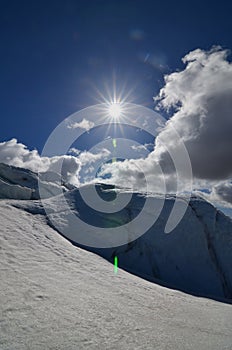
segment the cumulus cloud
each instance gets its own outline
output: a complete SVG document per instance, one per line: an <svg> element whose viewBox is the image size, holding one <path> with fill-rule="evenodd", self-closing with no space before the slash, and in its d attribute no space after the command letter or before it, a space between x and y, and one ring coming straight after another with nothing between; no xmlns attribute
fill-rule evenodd
<svg viewBox="0 0 232 350"><path fill-rule="evenodd" d="M146 144L133 145L131 146L132 150L137 151L148 151L152 146L154 149L154 145L151 143L144 143Z"/></svg>
<svg viewBox="0 0 232 350"><path fill-rule="evenodd" d="M14 138L10 140L5 142L1 142L0 145L0 162L18 167L22 167L27 168L33 171L38 171L39 167L43 165L44 167L41 169L46 169L47 165L45 163L41 165L41 158L37 151L37 150L30 151L27 148L24 144L20 143L19 144L15 138Z"/></svg>
<svg viewBox="0 0 232 350"><path fill-rule="evenodd" d="M78 155L82 152L81 151L73 147L69 149L68 154L74 155Z"/></svg>
<svg viewBox="0 0 232 350"><path fill-rule="evenodd" d="M79 128L87 131L94 127L95 123L84 118L81 122L78 123L78 122L69 123L66 128L73 129Z"/></svg>
<svg viewBox="0 0 232 350"><path fill-rule="evenodd" d="M232 175L232 93L232 64L227 61L228 52L217 47L209 51L205 51L198 49L190 53L183 58L186 68L182 71L173 73L165 77L165 85L156 99L160 102L158 106L169 110L174 107L176 111L156 140L156 154L164 165L168 158L167 152L162 147L163 143L167 144L171 147L179 147L178 142L174 142L170 144L174 138L173 133L173 128L177 131L181 138L184 142L190 157L193 171L193 175L197 178L208 179L224 179Z"/></svg>
<svg viewBox="0 0 232 350"><path fill-rule="evenodd" d="M227 182L221 183L213 187L212 194L211 192L212 199L217 200L223 201L232 204L232 182L228 181Z"/></svg>
<svg viewBox="0 0 232 350"><path fill-rule="evenodd" d="M104 159L108 157L111 153L108 149L104 148L98 149L96 154L88 151L81 151L73 147L68 151L69 154L79 156L78 158L81 162L82 165L91 164L101 159Z"/></svg>
<svg viewBox="0 0 232 350"><path fill-rule="evenodd" d="M35 172L45 172L49 171L58 172L59 167L62 165L62 175L65 180L70 181L75 178L77 183L79 169L80 171L81 164L80 160L76 157L70 155L66 155L50 157L41 157L37 150L29 150L24 144L20 143L15 139L10 140L5 142L0 143L0 162L18 167L25 168L31 170Z"/></svg>
<svg viewBox="0 0 232 350"><path fill-rule="evenodd" d="M95 154L88 152L81 152L77 150L72 148L72 152L76 155L65 155L49 157L41 157L37 150L29 150L24 144L20 143L15 139L11 139L11 140L0 143L0 162L18 167L25 168L31 170L35 172L46 172L50 171L54 172L58 172L61 167L62 171L61 175L64 179L77 185L79 184L79 177L80 171L84 166L88 164L92 164L100 159L104 158L108 156L110 152L105 149L100 150L99 153Z"/></svg>
<svg viewBox="0 0 232 350"><path fill-rule="evenodd" d="M80 153L79 158L81 162L82 165L92 164L102 159L108 158L111 153L108 149L104 148L98 151L98 153L93 153L86 151Z"/></svg>
<svg viewBox="0 0 232 350"><path fill-rule="evenodd" d="M195 188L208 188L211 192L209 197L219 199L231 203L232 186L229 180L232 176L232 65L228 59L228 51L223 50L219 47L215 47L208 51L198 49L189 53L182 59L185 66L182 70L165 76L165 83L159 94L155 99L159 110L168 110L171 117L161 129L155 141L154 150L144 159L128 160L111 164L107 163L102 167L101 175L112 174L110 181L122 186L128 186L140 189L146 189L146 183L150 186L148 190L160 192L163 187L163 181L165 180L167 192L176 192L176 165L170 154L177 156L179 166L184 159L180 153L184 143L190 159L193 173ZM41 164L41 159L37 151L30 151L14 139L0 144L0 161L18 166L26 167L36 171ZM42 163L42 169L55 169L61 160L65 169L64 173L69 176L74 173L78 174L83 164L92 167L94 162L108 157L107 149L97 154L76 151L72 155L59 157L43 158ZM76 123L67 127L79 127L87 130L94 126L84 118L80 123ZM181 174L182 190L188 189L188 177L184 170Z"/></svg>
<svg viewBox="0 0 232 350"><path fill-rule="evenodd" d="M158 167L162 167L163 175L170 191L175 190L175 178L176 166L170 156L171 152L179 155L184 144L190 157L194 179L197 183L204 182L210 187L217 181L226 180L232 176L232 69L232 65L228 60L228 51L223 50L219 47L215 47L208 51L197 49L186 55L182 60L186 67L182 70L165 76L165 84L156 98L157 109L169 111L172 115L160 132L155 141L154 151L144 160L130 161L116 165L108 165L104 172L110 172L111 166L113 176L112 181L130 183L134 181L140 183L141 174L138 172L138 168L142 168L144 175L149 178L157 174ZM230 191L230 186L224 186L222 192L222 187L213 190L228 200L225 193ZM154 177L153 188L158 188L160 175ZM182 172L183 189L187 186L188 180ZM181 163L181 159L177 160Z"/></svg>

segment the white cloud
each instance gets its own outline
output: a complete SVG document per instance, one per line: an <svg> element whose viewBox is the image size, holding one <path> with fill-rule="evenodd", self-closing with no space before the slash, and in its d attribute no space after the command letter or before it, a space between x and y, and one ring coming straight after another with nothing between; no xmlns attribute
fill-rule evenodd
<svg viewBox="0 0 232 350"><path fill-rule="evenodd" d="M105 148L98 150L98 153L93 153L86 151L81 152L79 156L79 158L81 162L82 165L91 164L92 164L101 159L104 159L108 157L111 153L110 151Z"/></svg>
<svg viewBox="0 0 232 350"><path fill-rule="evenodd" d="M212 198L215 198L215 200L220 200L232 204L232 182L228 181L225 182L221 183L220 183L213 187L212 194Z"/></svg>
<svg viewBox="0 0 232 350"><path fill-rule="evenodd" d="M33 171L38 171L38 170L42 165L43 169L46 169L47 165L45 163L41 165L41 158L37 151L37 150L30 151L27 148L24 144L20 143L19 144L15 138L14 138L10 140L5 142L0 143L0 162L7 164L13 165L17 167L24 167L29 169Z"/></svg>
<svg viewBox="0 0 232 350"><path fill-rule="evenodd" d="M61 163L62 163L62 175L66 181L72 181L75 177L75 181L77 184L77 178L81 165L80 160L76 157L70 155L66 155L50 157L41 157L37 150L30 151L24 144L18 143L16 139L12 139L5 142L0 143L0 162L18 167L25 168L31 170L35 172L43 172L50 171L57 172Z"/></svg>
<svg viewBox="0 0 232 350"><path fill-rule="evenodd" d="M110 153L107 149L102 149L96 154L89 152L81 152L75 149L77 156L69 155L65 155L49 157L41 157L37 150L30 151L24 144L18 143L16 139L12 139L5 142L0 143L0 162L18 167L25 168L31 170L35 172L44 172L49 171L58 172L62 162L62 175L65 180L73 183L77 185L79 184L79 176L81 168L88 164L93 164L100 159L108 157ZM71 150L74 152L74 149Z"/></svg>
<svg viewBox="0 0 232 350"><path fill-rule="evenodd" d="M176 186L175 166L170 158L170 152L178 153L181 147L181 140L185 145L189 154L193 170L195 188L208 188L213 191L208 197L220 199L231 203L231 183L228 181L232 175L232 65L227 59L228 52L217 47L209 51L197 49L186 55L183 59L185 66L184 70L169 74L165 78L165 84L157 98L159 108L174 111L170 119L161 129L155 141L154 151L149 154L145 159L128 160L111 164L107 163L102 169L103 174L111 173L113 182L122 186L128 186L143 190L146 186L145 177L149 185L148 190L159 192L165 179L168 192L175 192ZM41 159L37 151L30 151L14 139L0 144L0 160L6 163L29 168L36 171L41 164ZM108 157L109 151L103 150L95 154L89 152L75 153L75 157L71 155L62 157L66 170L64 171L67 176L75 172L78 174L83 165L91 166L100 159ZM54 169L60 160L60 156L42 159L42 169ZM94 126L84 118L80 123L75 123L70 127L80 127L87 130ZM183 190L188 188L188 179L182 173L182 180ZM180 137L178 140L173 130L177 131Z"/></svg>
<svg viewBox="0 0 232 350"><path fill-rule="evenodd" d="M154 145L150 143L144 143L146 144L132 145L131 147L133 150L138 151L147 151L150 149L148 148L154 147Z"/></svg>
<svg viewBox="0 0 232 350"><path fill-rule="evenodd" d="M232 182L230 181L220 181L216 183L216 182L211 181L206 184L202 184L202 187L199 189L194 191L194 194L198 195L202 197L206 200L212 203L218 208L231 217L232 217Z"/></svg>
<svg viewBox="0 0 232 350"><path fill-rule="evenodd" d="M81 151L73 147L69 149L68 154L75 155L79 155Z"/></svg>
<svg viewBox="0 0 232 350"><path fill-rule="evenodd" d="M75 129L78 128L83 129L87 131L94 127L95 123L84 118L81 122L78 123L78 122L69 123L67 126L67 128L71 129Z"/></svg>
<svg viewBox="0 0 232 350"><path fill-rule="evenodd" d="M177 109L156 140L156 151L162 163L165 163L168 157L159 142L160 138L171 147L178 147L178 144L172 143L173 137L173 127L178 132L184 142L190 157L194 176L198 178L207 179L224 179L232 175L232 108L232 64L226 60L228 52L217 47L207 52L199 49L189 53L183 58L183 62L186 63L186 68L182 71L171 74L165 77L165 85L158 96L159 106L168 109L173 107Z"/></svg>
<svg viewBox="0 0 232 350"><path fill-rule="evenodd" d="M111 153L108 149L104 148L100 148L94 151L96 152L94 153L87 151L81 151L75 148L71 148L68 153L77 156L80 162L82 167L86 166L88 166L88 168L85 167L84 172L84 173L88 173L92 172L95 168L92 165L92 164L97 163L101 160L109 158L109 157Z"/></svg>
<svg viewBox="0 0 232 350"><path fill-rule="evenodd" d="M112 169L112 181L119 183L136 183L141 184L141 175L137 168L140 168L148 179L153 177L151 183L154 190L159 186L161 176L156 176L160 164L163 174L170 191L175 191L175 167L170 156L170 152L178 153L181 148L181 142L183 141L189 154L193 170L194 181L199 184L204 182L209 188L214 186L216 181L226 180L232 176L232 65L227 59L228 52L218 47L214 47L211 51L206 51L198 49L191 52L182 59L187 66L181 71L170 74L165 77L165 84L155 100L159 102L158 107L174 112L169 120L161 130L155 141L154 151L144 160L136 160L106 166L104 171L109 173ZM188 181L182 173L183 190L187 187ZM228 199L220 186L220 195ZM175 130L180 135L179 140L175 135ZM219 188L213 190L219 194ZM228 192L230 186L225 189Z"/></svg>

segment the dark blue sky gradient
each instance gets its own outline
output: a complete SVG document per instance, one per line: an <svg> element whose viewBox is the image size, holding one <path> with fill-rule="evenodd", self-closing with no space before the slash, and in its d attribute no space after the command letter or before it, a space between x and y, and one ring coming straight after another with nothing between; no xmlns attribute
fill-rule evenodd
<svg viewBox="0 0 232 350"><path fill-rule="evenodd" d="M150 134L144 130L140 129L121 123L120 122L120 127L116 126L118 125L113 123L109 125L103 125L93 128L89 131L82 134L75 143L72 144L71 147L74 147L79 150L82 151L86 150L87 151L91 149L92 147L108 138L126 138L131 140L135 140L141 144L145 143L150 144L154 144L154 136Z"/></svg>
<svg viewBox="0 0 232 350"><path fill-rule="evenodd" d="M232 48L232 23L231 19L232 3L228 1L205 1L184 2L176 1L118 0L48 1L18 1L2 0L0 13L1 63L0 93L1 99L0 109L1 117L0 142L15 137L32 149L37 148L40 152L53 128L67 116L82 108L98 102L96 88L105 94L106 84L111 91L114 78L119 90L125 85L127 90L133 89L130 101L153 108L152 98L163 85L162 75L182 67L181 57L195 48L209 49L213 45L220 45L226 48Z"/></svg>

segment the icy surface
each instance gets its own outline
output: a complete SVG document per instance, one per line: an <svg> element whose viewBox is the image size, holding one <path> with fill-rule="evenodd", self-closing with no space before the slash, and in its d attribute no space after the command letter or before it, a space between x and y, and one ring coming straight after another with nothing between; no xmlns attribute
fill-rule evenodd
<svg viewBox="0 0 232 350"><path fill-rule="evenodd" d="M105 249L87 248L113 262L114 256L118 255L119 265L131 272L158 283L163 283L167 286L198 295L216 298L232 299L232 221L203 199L193 197L190 202L185 216L176 228L169 234L164 234L164 228L168 218L175 199L173 196L168 196L165 201L164 207L157 221L146 233L136 240L122 246ZM143 209L144 197L139 194L135 194L131 203L117 214L105 214L91 210L83 201L78 189L65 193L65 197L73 213L85 221L99 227L111 227L117 223L124 224ZM56 224L56 229L73 242L73 237L70 233L69 225L63 205L63 200L58 196L47 200L49 204L50 216ZM41 203L29 202L22 202L20 207L32 213L42 210ZM116 194L109 190L107 196ZM156 196L157 202L160 197ZM79 229L75 226L74 231ZM117 195L122 196L123 192Z"/></svg>
<svg viewBox="0 0 232 350"><path fill-rule="evenodd" d="M119 269L118 274L114 275L113 267L107 261L96 255L74 246L47 225L45 217L40 209L32 214L15 207L23 202L1 200L0 205L1 224L0 236L0 350L39 350L66 349L70 350L93 349L129 349L133 350L140 349L173 349L228 350L232 348L232 306L204 298L199 298L153 284Z"/></svg>
<svg viewBox="0 0 232 350"><path fill-rule="evenodd" d="M129 242L129 237L132 233L133 226L128 232L124 245L106 249L86 248L113 262L114 256L117 255L120 267L149 280L174 288L197 295L223 299L232 300L232 220L224 215L209 203L202 199L195 197L191 199L186 214L175 230L168 234L164 234L164 229L176 197L168 195L165 200L164 207L155 224L143 235L133 242ZM134 193L130 202L124 209L116 213L104 213L91 209L84 201L79 190L64 183L65 199L58 196L47 199L50 215L53 221L47 220L50 225L57 230L62 233L69 239L80 245L78 240L73 239L64 207L65 200L73 213L83 221L89 223L95 227L106 228L123 225L131 221L143 208L145 200L148 194ZM39 201L28 200L39 197L38 188L38 176L31 171L0 164L0 198L15 198L21 200L11 204L33 214L45 215L43 207ZM49 172L40 175L44 187L49 189L48 197L56 192L56 188L62 180L57 174ZM115 198L115 190L108 186L97 185L98 192L108 205L110 199ZM124 196L127 191L118 189L116 194L119 198ZM149 207L144 218L152 216L153 212ZM162 200L161 196L149 194L154 197L157 202ZM81 235L87 235L88 231L79 230ZM74 226L74 233L78 231L78 227ZM86 189L91 190L90 186Z"/></svg>
<svg viewBox="0 0 232 350"><path fill-rule="evenodd" d="M38 185L38 174L26 169L19 168L1 163L0 164L0 199L5 199L5 198L22 200L23 199L39 199L40 197ZM55 195L58 187L62 181L58 174L51 172L44 173L40 173L40 180L43 186L46 191L46 196L51 197ZM72 188L70 185L66 185L69 187L68 189L64 184L62 189L65 191L70 188Z"/></svg>

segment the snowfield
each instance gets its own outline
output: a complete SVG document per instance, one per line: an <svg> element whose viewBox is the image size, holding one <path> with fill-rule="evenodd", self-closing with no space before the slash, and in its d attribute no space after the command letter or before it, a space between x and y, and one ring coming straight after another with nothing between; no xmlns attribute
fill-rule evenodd
<svg viewBox="0 0 232 350"><path fill-rule="evenodd" d="M0 275L1 279L0 300L0 323L1 329L0 350L45 349L156 349L216 349L232 349L232 306L207 299L195 297L159 286L127 273L119 269L118 275L114 275L113 266L99 256L75 247L46 224L45 218L40 215L34 215L16 208L8 201L1 201L1 246Z"/></svg>
<svg viewBox="0 0 232 350"><path fill-rule="evenodd" d="M232 350L232 306L229 302L231 297L231 251L232 237L231 220L218 211L208 203L197 198L192 199L185 218L173 234L162 236L162 228L172 204L173 198L167 199L159 221L144 235L136 241L121 247L96 251L110 260L115 252L119 259L119 265L139 275L189 292L223 299L224 303L204 297L198 297L158 285L119 269L117 274L114 273L113 265L98 255L73 245L52 228L39 201L17 197L21 192L6 192L6 188L0 184L0 193L1 199L7 193L7 198L0 201L0 350L32 350L57 349L61 350L98 349L171 349ZM35 192L37 184L29 178L22 183L12 173L15 169L10 166L8 175L0 176L1 180L11 186L30 188ZM78 190L67 191L66 198L76 215L84 215L85 208L79 200ZM54 197L50 199L52 215L59 215L60 225L67 225L63 217L59 198ZM139 197L135 196L135 208L140 207ZM120 214L126 220L123 210Z"/></svg>

